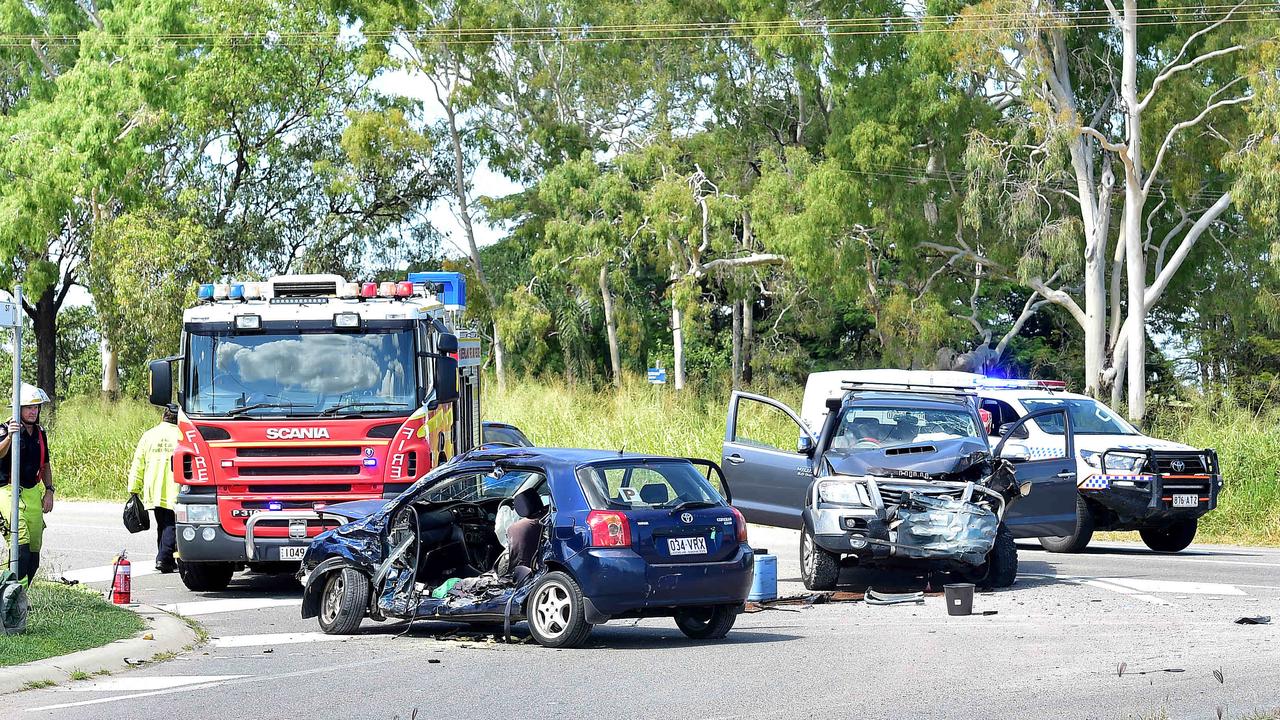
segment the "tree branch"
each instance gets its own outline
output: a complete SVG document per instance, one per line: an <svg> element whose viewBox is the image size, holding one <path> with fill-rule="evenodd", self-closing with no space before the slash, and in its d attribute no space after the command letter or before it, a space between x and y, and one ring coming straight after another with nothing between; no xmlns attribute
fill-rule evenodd
<svg viewBox="0 0 1280 720"><path fill-rule="evenodd" d="M1159 273L1152 285L1148 287L1144 295L1144 308L1148 313L1159 300L1175 274L1200 237L1226 210L1230 206L1232 199L1231 192L1226 192L1213 205L1208 208L1188 231L1166 265Z"/></svg>
<svg viewBox="0 0 1280 720"><path fill-rule="evenodd" d="M1170 129L1161 145L1155 160L1150 169L1142 190L1144 196L1149 192L1167 151L1176 135L1183 130L1198 124L1213 110L1224 106L1240 104L1252 100L1254 95L1250 94L1226 100L1222 100L1211 103L1194 118L1176 124Z"/></svg>
<svg viewBox="0 0 1280 720"><path fill-rule="evenodd" d="M1175 65L1186 53L1191 44L1201 37L1226 23L1242 5L1238 4L1224 16L1214 23L1194 33L1188 37L1177 54L1160 72L1154 80L1146 96L1139 104L1139 110L1145 109L1153 97L1159 86L1177 73L1194 67L1210 59L1241 50L1244 46L1238 45L1204 54L1186 63Z"/></svg>
<svg viewBox="0 0 1280 720"><path fill-rule="evenodd" d="M783 264L786 260L784 256L766 253L753 253L749 255L733 258L718 258L701 265L694 276L699 276L718 268L736 268L749 266Z"/></svg>

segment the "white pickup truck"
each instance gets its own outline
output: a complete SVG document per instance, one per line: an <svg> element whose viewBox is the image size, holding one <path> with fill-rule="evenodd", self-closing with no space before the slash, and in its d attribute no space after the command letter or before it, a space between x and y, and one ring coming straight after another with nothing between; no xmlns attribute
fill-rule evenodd
<svg viewBox="0 0 1280 720"><path fill-rule="evenodd" d="M989 432L996 437L1027 413L1050 408L1065 408L1069 417L1077 456L1076 528L1069 536L1039 538L1043 547L1052 552L1079 552L1087 546L1095 530L1138 531L1147 547L1160 552L1177 552L1187 547L1195 536L1199 518L1215 508L1222 481L1216 452L1146 436L1102 403L1087 396L1065 391L1065 383L1051 381L990 379L974 375L981 410L990 415ZM1060 452L1063 445L1063 424L1061 414L1036 419L1017 428L1006 444L1006 455L1021 448L1030 459L1045 453Z"/></svg>

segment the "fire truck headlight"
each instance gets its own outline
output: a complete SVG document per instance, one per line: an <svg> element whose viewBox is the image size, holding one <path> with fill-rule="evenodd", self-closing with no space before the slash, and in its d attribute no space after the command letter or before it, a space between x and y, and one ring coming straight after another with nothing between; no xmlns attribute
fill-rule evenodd
<svg viewBox="0 0 1280 720"><path fill-rule="evenodd" d="M342 329L359 329L360 325L360 316L356 313L338 313L333 316L333 323L335 328Z"/></svg>
<svg viewBox="0 0 1280 720"><path fill-rule="evenodd" d="M189 524L212 523L217 523L217 505L207 504L194 505L179 503L175 505L175 518L177 522Z"/></svg>
<svg viewBox="0 0 1280 720"><path fill-rule="evenodd" d="M244 314L235 316L235 328L238 330L257 330L261 329L261 316L254 314Z"/></svg>

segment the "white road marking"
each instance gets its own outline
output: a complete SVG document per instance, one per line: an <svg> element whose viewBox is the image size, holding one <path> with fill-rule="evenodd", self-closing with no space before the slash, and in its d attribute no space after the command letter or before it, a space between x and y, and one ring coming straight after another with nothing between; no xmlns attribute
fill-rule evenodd
<svg viewBox="0 0 1280 720"><path fill-rule="evenodd" d="M234 648L273 645L283 645L320 642L346 641L349 637L315 632L305 632L303 633L284 633L215 637L210 640L210 645L215 648Z"/></svg>
<svg viewBox="0 0 1280 720"><path fill-rule="evenodd" d="M301 606L301 598L268 598L234 598L187 602L170 604L159 606L164 610L187 616L199 616L203 615L278 607Z"/></svg>
<svg viewBox="0 0 1280 720"><path fill-rule="evenodd" d="M1219 564L1280 569L1280 562L1265 562L1230 560L1221 560L1180 555L1161 555L1153 553L1149 555L1108 555L1106 559L1117 560L1135 560L1145 562L1162 559L1174 561L1178 564L1193 563ZM1026 546L1019 545L1019 553L1032 553L1061 558L1060 554L1051 553L1047 551Z"/></svg>
<svg viewBox="0 0 1280 720"><path fill-rule="evenodd" d="M1104 577L1097 580L1125 587L1139 592L1158 593L1244 596L1248 594L1234 585L1220 583L1156 580L1141 578L1124 578Z"/></svg>
<svg viewBox="0 0 1280 720"><path fill-rule="evenodd" d="M114 565L105 565L64 572L61 576L68 580L74 580L85 584L110 582L113 577ZM131 577L135 578L158 573L153 567L131 563Z"/></svg>
<svg viewBox="0 0 1280 720"><path fill-rule="evenodd" d="M73 692L137 692L166 689L231 680L246 677L246 675L195 675L185 676L121 677L84 684L79 684L58 688L62 691Z"/></svg>
<svg viewBox="0 0 1280 720"><path fill-rule="evenodd" d="M185 685L178 687L138 693L118 695L83 701L28 708L25 712L36 712L99 704L179 692L187 692L230 684L241 684L271 681L320 673L327 673L377 664L385 664L386 659L378 658L339 665L317 668L275 675L241 676L232 679L215 681L199 685Z"/></svg>
<svg viewBox="0 0 1280 720"><path fill-rule="evenodd" d="M1083 580L1082 584L1106 590L1147 602L1153 604L1164 606L1172 606L1170 602L1148 594L1139 593L1131 588L1126 587L1096 580Z"/></svg>

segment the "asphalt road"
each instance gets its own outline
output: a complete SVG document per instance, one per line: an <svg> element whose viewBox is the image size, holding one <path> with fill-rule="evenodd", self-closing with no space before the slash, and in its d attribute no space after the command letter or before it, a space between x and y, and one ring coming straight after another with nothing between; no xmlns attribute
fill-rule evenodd
<svg viewBox="0 0 1280 720"><path fill-rule="evenodd" d="M61 503L49 518L45 560L50 571L105 588L111 558L126 547L135 566L134 598L171 607L202 622L212 638L207 645L176 659L107 678L0 697L0 716L20 718L215 718L316 717L325 718L494 717L727 718L1119 718L1159 716L1200 718L1235 717L1280 708L1280 551L1197 545L1175 556L1154 555L1139 544L1104 543L1079 556L1050 555L1035 545L1020 546L1020 577L1012 590L977 595L975 610L996 614L949 618L941 597L929 597L923 605L875 607L860 602L776 608L742 616L726 641L699 643L686 640L668 620L625 621L596 628L585 649L550 651L526 641L511 646L464 634L451 624L366 623L360 635L343 639L320 635L315 621L299 619L299 590L289 578L239 574L227 592L198 594L185 590L175 575L152 574L153 534L130 536L121 529L119 506ZM782 594L801 594L795 532L752 526L750 542L778 554ZM852 569L841 578L847 589L909 585L923 581ZM1238 625L1238 617L1271 615L1269 625Z"/></svg>

